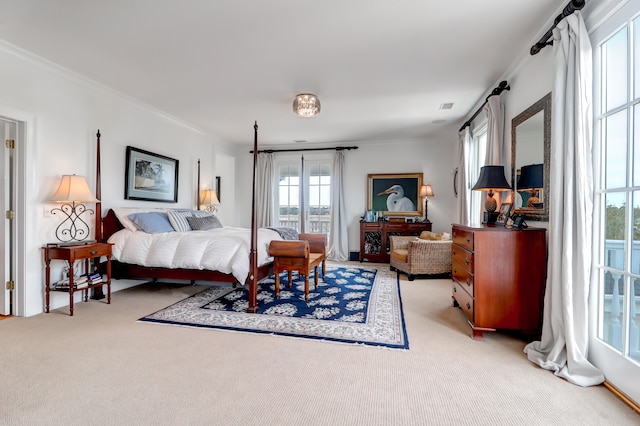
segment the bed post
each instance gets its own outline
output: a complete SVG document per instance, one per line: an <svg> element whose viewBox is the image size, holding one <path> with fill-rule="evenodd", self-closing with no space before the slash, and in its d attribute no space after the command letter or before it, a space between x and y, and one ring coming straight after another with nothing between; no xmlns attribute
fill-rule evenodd
<svg viewBox="0 0 640 426"><path fill-rule="evenodd" d="M256 197L256 181L257 159L257 136L258 126L256 121L254 125L254 138L253 161L252 199L251 218L251 234L250 257L249 288L249 304L247 310L250 313L258 313L257 298L257 272L257 255L256 251L257 245L257 233L255 219L256 213L255 209Z"/></svg>
<svg viewBox="0 0 640 426"><path fill-rule="evenodd" d="M197 210L200 210L201 206L200 197L200 159L198 159L197 166L197 181L196 196L197 206Z"/></svg>
<svg viewBox="0 0 640 426"><path fill-rule="evenodd" d="M95 240L98 242L103 242L101 200L101 165L100 160L101 156L100 147L100 142L101 134L99 128L96 135L97 139L96 162L96 173L95 194L98 201L95 208ZM102 288L102 285L94 288L90 299L99 300L105 298ZM94 267L100 268L100 260L96 259L94 262Z"/></svg>

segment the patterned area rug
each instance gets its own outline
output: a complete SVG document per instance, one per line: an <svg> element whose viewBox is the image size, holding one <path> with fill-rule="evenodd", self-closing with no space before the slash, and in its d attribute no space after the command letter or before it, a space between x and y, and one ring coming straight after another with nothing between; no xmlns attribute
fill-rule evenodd
<svg viewBox="0 0 640 426"><path fill-rule="evenodd" d="M288 336L405 349L409 348L405 327L397 274L390 272L388 266L356 267L336 264L327 266L326 277L319 279L318 290L314 289L313 274L310 278L309 302L304 301L304 278L294 272L290 289L286 272L281 277L280 299L274 299L275 280L273 276L266 278L259 283L258 294L259 314L246 313L248 288L212 287L148 316L140 319L144 321L186 326L213 328Z"/></svg>

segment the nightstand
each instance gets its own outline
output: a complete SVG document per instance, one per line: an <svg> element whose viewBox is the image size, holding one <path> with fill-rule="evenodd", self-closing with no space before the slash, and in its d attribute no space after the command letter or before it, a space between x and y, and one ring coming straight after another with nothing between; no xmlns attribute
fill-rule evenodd
<svg viewBox="0 0 640 426"><path fill-rule="evenodd" d="M46 313L49 313L50 303L50 291L57 291L68 292L70 300L70 316L73 316L74 310L74 292L79 291L83 292L85 303L88 299L88 293L90 288L97 288L101 290L102 286L106 284L107 288L107 304L110 304L111 294L110 295L112 245L107 243L87 243L89 244L67 245L50 245L43 247L45 264L46 290ZM106 279L98 283L90 284L82 288L74 288L74 270L73 266L76 260L85 260L85 272L90 272L90 260L98 259L103 256L107 257L106 268ZM50 264L51 260L63 260L68 262L69 268L69 284L68 288L58 289L51 287L50 271Z"/></svg>

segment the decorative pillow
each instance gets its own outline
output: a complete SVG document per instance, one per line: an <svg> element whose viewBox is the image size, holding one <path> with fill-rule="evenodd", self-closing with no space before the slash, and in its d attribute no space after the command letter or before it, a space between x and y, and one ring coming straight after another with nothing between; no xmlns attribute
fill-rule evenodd
<svg viewBox="0 0 640 426"><path fill-rule="evenodd" d="M191 210L168 210L167 212L168 218L175 231L180 232L186 232L191 231L191 227L187 221L186 217L192 217L193 215Z"/></svg>
<svg viewBox="0 0 640 426"><path fill-rule="evenodd" d="M144 213L138 213L127 216L137 226L137 228L147 233L155 233L174 232L174 229L169 220L166 212L148 212Z"/></svg>
<svg viewBox="0 0 640 426"><path fill-rule="evenodd" d="M429 231L424 231L420 234L419 238L425 240L449 240L450 238L450 234L444 232L440 233L436 233Z"/></svg>
<svg viewBox="0 0 640 426"><path fill-rule="evenodd" d="M207 230L217 228L221 228L223 227L221 223L218 218L214 215L210 215L208 216L198 217L192 216L194 217L187 217L186 219L190 226L194 230Z"/></svg>
<svg viewBox="0 0 640 426"><path fill-rule="evenodd" d="M165 211L165 209L157 208L138 208L125 207L121 208L111 208L116 216L125 229L128 229L134 232L138 230L138 228L129 218L129 216L138 213L144 213L154 211Z"/></svg>

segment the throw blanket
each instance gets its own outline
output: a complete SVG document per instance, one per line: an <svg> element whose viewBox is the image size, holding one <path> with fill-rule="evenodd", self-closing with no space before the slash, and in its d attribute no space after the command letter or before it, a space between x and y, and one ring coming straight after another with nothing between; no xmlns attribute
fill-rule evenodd
<svg viewBox="0 0 640 426"><path fill-rule="evenodd" d="M297 240L299 239L299 235L297 231L293 228L285 227L270 227L267 229L270 229L276 232L281 236L283 240Z"/></svg>

